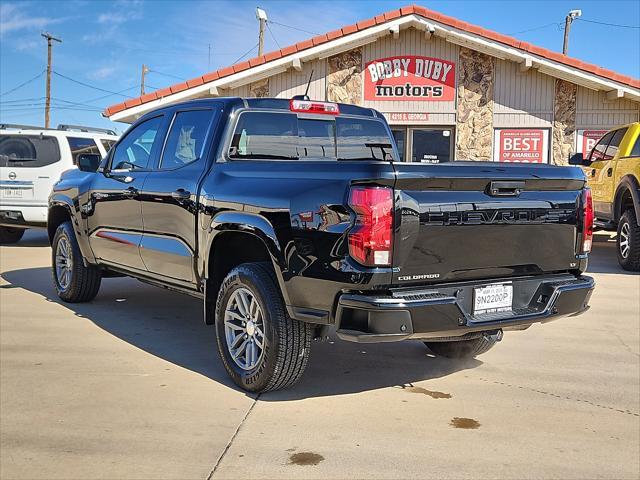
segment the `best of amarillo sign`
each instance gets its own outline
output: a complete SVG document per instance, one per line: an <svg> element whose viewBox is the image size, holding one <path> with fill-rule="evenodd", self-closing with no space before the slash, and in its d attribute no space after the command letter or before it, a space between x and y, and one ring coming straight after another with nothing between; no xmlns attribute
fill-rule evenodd
<svg viewBox="0 0 640 480"><path fill-rule="evenodd" d="M449 61L435 58L416 56L398 56L374 60L366 64L364 75L364 99L372 101L453 101L455 97L455 64Z"/></svg>

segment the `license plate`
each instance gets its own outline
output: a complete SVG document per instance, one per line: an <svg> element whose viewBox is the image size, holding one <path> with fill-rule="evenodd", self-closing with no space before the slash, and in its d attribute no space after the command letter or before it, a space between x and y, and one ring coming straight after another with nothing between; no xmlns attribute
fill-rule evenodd
<svg viewBox="0 0 640 480"><path fill-rule="evenodd" d="M2 198L23 198L23 193L26 189L14 188L2 188L0 191Z"/></svg>
<svg viewBox="0 0 640 480"><path fill-rule="evenodd" d="M512 310L513 296L513 285L509 283L507 284L494 284L474 289L474 315L486 314L487 313L508 312Z"/></svg>

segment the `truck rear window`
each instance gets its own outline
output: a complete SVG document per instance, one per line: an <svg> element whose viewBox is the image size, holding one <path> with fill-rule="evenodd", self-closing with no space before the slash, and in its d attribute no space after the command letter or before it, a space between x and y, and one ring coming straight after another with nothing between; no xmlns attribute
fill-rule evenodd
<svg viewBox="0 0 640 480"><path fill-rule="evenodd" d="M229 154L230 158L239 159L270 159L287 160L310 159L345 160L381 160L394 161L392 141L383 123L378 120L344 117L322 119L318 118L298 118L296 114L263 112L244 112L240 117L233 136Z"/></svg>
<svg viewBox="0 0 640 480"><path fill-rule="evenodd" d="M51 136L35 135L0 135L0 167L23 167L28 168L41 167L55 163L60 160L60 152L58 142L56 138Z"/></svg>

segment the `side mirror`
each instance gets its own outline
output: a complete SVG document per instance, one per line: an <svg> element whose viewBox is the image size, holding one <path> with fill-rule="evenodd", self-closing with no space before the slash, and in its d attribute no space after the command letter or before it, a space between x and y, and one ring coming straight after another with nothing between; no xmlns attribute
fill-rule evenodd
<svg viewBox="0 0 640 480"><path fill-rule="evenodd" d="M100 164L102 159L100 155L96 154L80 154L77 159L78 169L85 172L96 172Z"/></svg>
<svg viewBox="0 0 640 480"><path fill-rule="evenodd" d="M589 160L585 158L584 159L583 153L576 153L569 157L569 163L570 165L583 166L589 166L590 164Z"/></svg>

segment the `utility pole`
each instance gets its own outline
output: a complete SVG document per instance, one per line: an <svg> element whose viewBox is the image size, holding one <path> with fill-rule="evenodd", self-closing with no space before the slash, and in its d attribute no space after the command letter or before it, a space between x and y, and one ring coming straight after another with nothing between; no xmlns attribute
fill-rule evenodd
<svg viewBox="0 0 640 480"><path fill-rule="evenodd" d="M256 9L256 17L259 21L259 31L258 52L258 56L262 56L264 47L264 33L267 20L267 15L266 11L258 7Z"/></svg>
<svg viewBox="0 0 640 480"><path fill-rule="evenodd" d="M52 56L52 51L53 41L57 42L62 43L61 39L54 37L48 32L44 32L40 34L42 37L47 39L47 66L46 89L45 112L45 128L49 128L50 120L50 111L51 89Z"/></svg>
<svg viewBox="0 0 640 480"><path fill-rule="evenodd" d="M149 71L149 68L144 64L142 64L141 79L141 85L140 94L141 96L145 94L145 79L146 73L150 72Z"/></svg>
<svg viewBox="0 0 640 480"><path fill-rule="evenodd" d="M574 19L582 15L582 10L571 10L565 19L564 39L563 44L563 54L566 55L568 54L569 40L569 36L571 25Z"/></svg>

